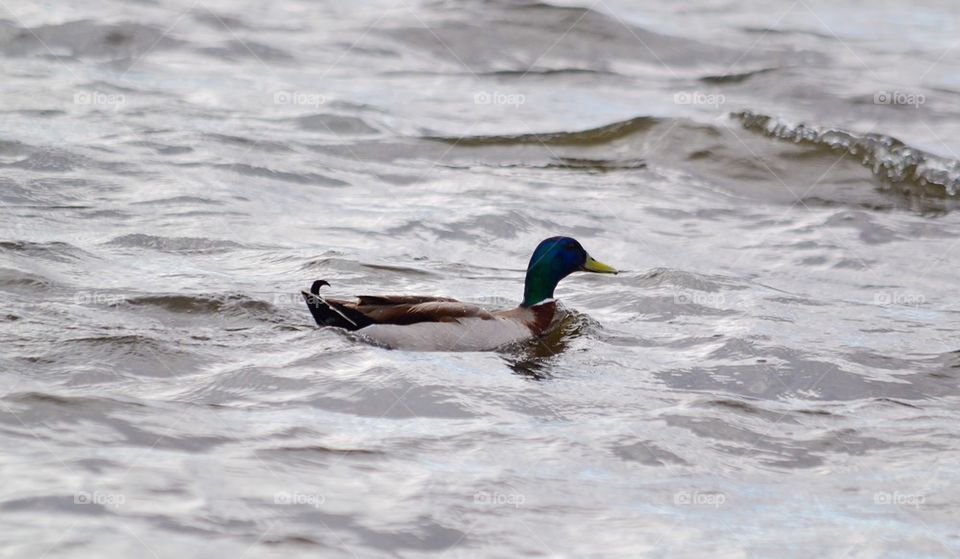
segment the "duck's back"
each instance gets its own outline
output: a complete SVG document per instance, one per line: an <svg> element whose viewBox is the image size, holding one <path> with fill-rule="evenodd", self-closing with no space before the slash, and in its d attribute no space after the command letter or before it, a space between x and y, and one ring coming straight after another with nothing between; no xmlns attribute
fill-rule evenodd
<svg viewBox="0 0 960 559"><path fill-rule="evenodd" d="M532 306L492 312L475 305L441 297L415 296L360 296L354 301L325 298L319 295L319 285L315 284L310 293L303 292L307 304L319 325L343 328L357 333L372 342L389 348L425 351L479 351L492 349L542 334L549 328L555 316L556 304L551 300Z"/></svg>

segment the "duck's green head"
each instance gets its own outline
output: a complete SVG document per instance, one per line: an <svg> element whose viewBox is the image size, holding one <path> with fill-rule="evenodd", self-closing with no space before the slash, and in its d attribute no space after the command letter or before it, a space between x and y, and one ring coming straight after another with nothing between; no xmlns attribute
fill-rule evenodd
<svg viewBox="0 0 960 559"><path fill-rule="evenodd" d="M617 273L617 270L590 257L577 240L567 237L552 237L542 241L535 250L528 265L525 282L524 299L520 306L532 306L551 298L559 281L575 271L587 271L601 273Z"/></svg>

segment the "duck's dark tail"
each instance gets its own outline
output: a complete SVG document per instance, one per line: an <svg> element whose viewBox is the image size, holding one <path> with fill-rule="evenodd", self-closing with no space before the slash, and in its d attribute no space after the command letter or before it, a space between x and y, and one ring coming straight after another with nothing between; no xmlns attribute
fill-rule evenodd
<svg viewBox="0 0 960 559"><path fill-rule="evenodd" d="M312 285L309 291L301 291L309 310L318 325L323 327L328 326L343 328L352 331L358 330L373 323L370 319L355 309L340 301L327 299L319 295L319 288L325 285L330 286L326 280L316 280Z"/></svg>

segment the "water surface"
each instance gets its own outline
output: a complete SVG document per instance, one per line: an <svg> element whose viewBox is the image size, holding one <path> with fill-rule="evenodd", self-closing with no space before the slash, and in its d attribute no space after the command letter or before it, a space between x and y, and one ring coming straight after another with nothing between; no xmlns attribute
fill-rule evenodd
<svg viewBox="0 0 960 559"><path fill-rule="evenodd" d="M103 1L70 5L8 3L0 9L0 341L0 523L3 554L13 557L155 556L160 557L705 557L952 557L960 551L958 400L960 310L955 302L960 130L956 8L949 2L656 2L354 2ZM314 325L297 291L319 277L331 281L331 293L434 293L501 308L521 299L524 266L537 241L556 234L574 235L597 258L626 271L618 276L574 275L556 291L572 317L551 339L489 353L416 353L381 349Z"/></svg>

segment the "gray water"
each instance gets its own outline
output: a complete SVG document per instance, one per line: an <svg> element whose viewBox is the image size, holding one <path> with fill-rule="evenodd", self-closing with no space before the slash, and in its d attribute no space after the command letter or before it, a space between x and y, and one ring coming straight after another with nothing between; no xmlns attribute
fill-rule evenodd
<svg viewBox="0 0 960 559"><path fill-rule="evenodd" d="M0 9L0 553L3 557L956 557L960 550L959 309L956 302L960 128L960 14L950 1L630 2L429 1L359 2L172 0L35 3L5 0ZM550 339L488 353L421 353L386 350L314 325L297 292L319 277L331 281L330 294L393 293L446 295L496 308L520 300L524 267L539 239L558 234L576 236L595 257L625 271L617 276L573 275L556 292L573 317Z"/></svg>

